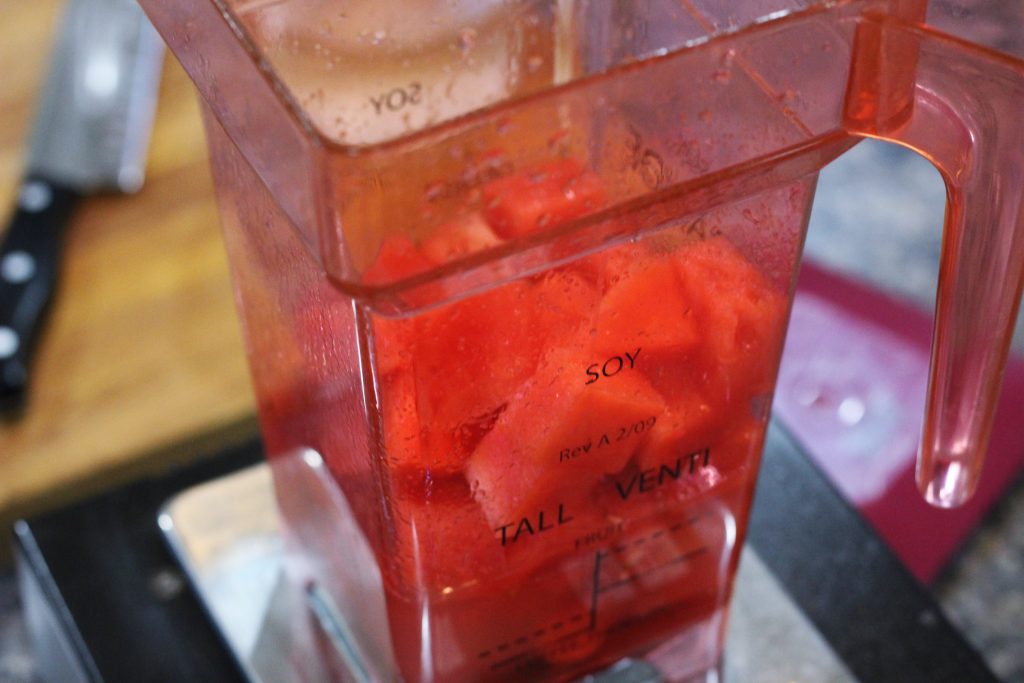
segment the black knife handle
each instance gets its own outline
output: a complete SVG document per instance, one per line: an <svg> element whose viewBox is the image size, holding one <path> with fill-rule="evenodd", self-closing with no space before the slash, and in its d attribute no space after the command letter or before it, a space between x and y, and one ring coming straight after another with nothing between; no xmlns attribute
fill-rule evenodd
<svg viewBox="0 0 1024 683"><path fill-rule="evenodd" d="M64 231L70 213L80 196L76 191L38 176L29 176L21 185L14 214L0 243L0 411L13 412L21 409L25 402L31 355L56 286Z"/></svg>

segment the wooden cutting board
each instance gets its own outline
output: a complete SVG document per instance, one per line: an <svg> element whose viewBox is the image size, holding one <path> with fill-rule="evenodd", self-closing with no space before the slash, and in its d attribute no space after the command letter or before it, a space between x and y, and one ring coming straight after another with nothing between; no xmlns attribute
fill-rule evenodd
<svg viewBox="0 0 1024 683"><path fill-rule="evenodd" d="M167 55L144 187L137 195L92 197L81 205L70 223L59 291L36 359L29 407L21 420L0 422L0 534L18 516L63 504L204 450L195 445L218 437L230 438L255 431L254 408L214 200L197 101L189 80L171 55ZM0 3L0 206L4 229L19 181L38 90L45 75L63 3L56 0Z"/></svg>

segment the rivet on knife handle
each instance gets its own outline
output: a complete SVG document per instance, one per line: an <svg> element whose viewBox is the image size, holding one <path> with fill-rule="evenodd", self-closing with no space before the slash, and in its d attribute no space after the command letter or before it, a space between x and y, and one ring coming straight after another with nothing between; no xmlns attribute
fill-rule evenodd
<svg viewBox="0 0 1024 683"><path fill-rule="evenodd" d="M65 226L74 205L79 197L78 193L41 177L29 177L21 186L15 211L0 244L0 411L11 412L21 409L26 399L32 351L57 283L59 258Z"/></svg>

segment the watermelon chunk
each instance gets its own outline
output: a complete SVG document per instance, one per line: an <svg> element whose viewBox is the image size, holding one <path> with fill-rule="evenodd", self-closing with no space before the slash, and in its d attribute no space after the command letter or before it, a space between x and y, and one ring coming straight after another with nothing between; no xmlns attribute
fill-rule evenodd
<svg viewBox="0 0 1024 683"><path fill-rule="evenodd" d="M590 337L580 332L588 332L593 326L600 302L600 293L593 283L584 277L575 268L565 267L544 273L535 280L533 294L536 317L533 334L564 348L577 344L573 353L581 358L590 353Z"/></svg>
<svg viewBox="0 0 1024 683"><path fill-rule="evenodd" d="M394 507L396 514L395 524L399 551L395 556L401 564L406 585L434 593L452 592L503 570L504 556L500 543L496 540L479 507L467 496L461 500L433 501L397 500Z"/></svg>
<svg viewBox="0 0 1024 683"><path fill-rule="evenodd" d="M471 213L461 218L442 225L424 239L420 247L423 254L434 263L441 264L499 245L502 241L480 213Z"/></svg>
<svg viewBox="0 0 1024 683"><path fill-rule="evenodd" d="M621 470L642 441L642 435L622 434L622 430L661 414L665 407L662 399L639 373L623 373L588 386L583 368L575 356L556 353L544 363L537 373L514 398L469 459L466 475L490 523L496 528L517 523L544 510L557 510L559 505L586 499L590 488L604 476Z"/></svg>
<svg viewBox="0 0 1024 683"><path fill-rule="evenodd" d="M601 207L605 200L605 192L600 180L595 174L584 169L578 161L567 159L552 162L492 181L484 186L485 217L498 235L507 239L523 236L589 213Z"/></svg>
<svg viewBox="0 0 1024 683"><path fill-rule="evenodd" d="M764 420L748 415L741 414L720 430L721 434L711 447L711 463L726 477L741 469L748 470L755 467L761 454L766 425Z"/></svg>
<svg viewBox="0 0 1024 683"><path fill-rule="evenodd" d="M610 354L627 347L643 347L647 356L667 354L684 354L695 348L700 341L700 337L691 304L683 295L673 262L663 259L647 258L617 276L601 301L596 327L595 352Z"/></svg>
<svg viewBox="0 0 1024 683"><path fill-rule="evenodd" d="M651 429L649 435L638 456L638 462L641 468L654 468L663 465L671 465L679 458L687 459L691 454L699 452L708 447L716 436L716 427L724 418L715 408L694 394L687 399L674 401L669 404L669 408Z"/></svg>
<svg viewBox="0 0 1024 683"><path fill-rule="evenodd" d="M415 379L410 369L396 371L381 378L379 386L379 399L381 403L381 417L385 457L391 468L413 467L427 469L421 452L420 435L420 423L416 403Z"/></svg>
<svg viewBox="0 0 1024 683"><path fill-rule="evenodd" d="M779 359L785 312L785 298L773 289L766 277L723 237L710 240L696 243L679 251L676 266L686 298L691 302L704 338L704 349L709 371L720 385L720 389L730 402L748 399L760 393L770 392L773 373Z"/></svg>
<svg viewBox="0 0 1024 683"><path fill-rule="evenodd" d="M375 347L378 363L381 400L385 413L385 441L396 439L410 442L413 429L388 416L388 409L396 413L395 405L402 405L402 412L416 416L415 432L422 443L415 452L402 449L408 454L396 464L430 470L434 477L459 475L467 457L491 428L521 385L532 375L550 338L574 346L580 361L589 355L589 338L580 331L589 324L597 303L597 291L573 272L552 271L536 281L519 281L409 320L374 319Z"/></svg>
<svg viewBox="0 0 1024 683"><path fill-rule="evenodd" d="M429 269L434 264L420 250L410 238L402 234L397 234L384 239L374 262L363 272L362 277L364 283L370 285L383 285L409 277Z"/></svg>
<svg viewBox="0 0 1024 683"><path fill-rule="evenodd" d="M415 323L406 319L389 319L378 316L372 316L373 338L373 347L377 370L379 375L385 375L411 367Z"/></svg>
<svg viewBox="0 0 1024 683"><path fill-rule="evenodd" d="M534 324L537 313L532 282L517 281L425 314L417 322L412 367L416 377L417 401L429 462L442 460L458 466L463 463L520 386L534 371L543 347L543 337L538 334Z"/></svg>

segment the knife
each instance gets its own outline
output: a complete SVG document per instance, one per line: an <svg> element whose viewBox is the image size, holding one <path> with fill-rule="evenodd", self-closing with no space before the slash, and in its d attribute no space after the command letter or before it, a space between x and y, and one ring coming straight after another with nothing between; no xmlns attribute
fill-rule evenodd
<svg viewBox="0 0 1024 683"><path fill-rule="evenodd" d="M16 207L0 243L0 411L7 413L23 409L28 388L30 357L56 286L63 234L73 208L83 197L103 191L133 192L141 187L163 56L163 43L134 0L69 0L56 43L52 64L40 101L29 150L27 170L17 195Z"/></svg>

